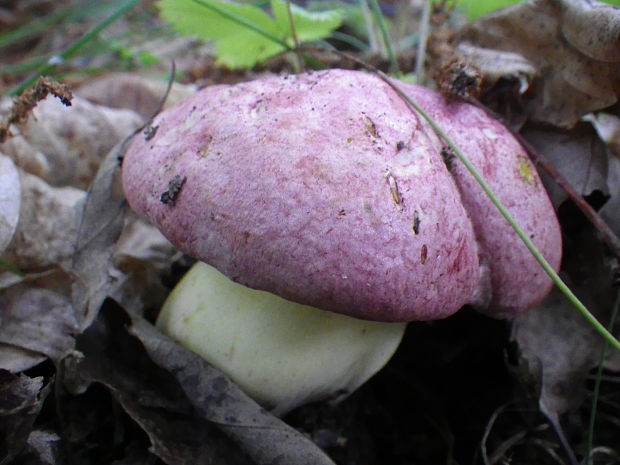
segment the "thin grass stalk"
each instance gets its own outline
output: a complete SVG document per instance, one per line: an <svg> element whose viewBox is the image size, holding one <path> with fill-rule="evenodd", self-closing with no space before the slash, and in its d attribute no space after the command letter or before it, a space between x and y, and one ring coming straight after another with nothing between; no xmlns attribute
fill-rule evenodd
<svg viewBox="0 0 620 465"><path fill-rule="evenodd" d="M4 260L0 259L0 267L4 268L9 271L21 277L25 277L25 273L20 270L15 266L8 262Z"/></svg>
<svg viewBox="0 0 620 465"><path fill-rule="evenodd" d="M295 24L292 12L291 0L286 0L287 14L290 26L292 39L294 44L297 63L298 72L304 71L304 64L300 51L300 46L295 26Z"/></svg>
<svg viewBox="0 0 620 465"><path fill-rule="evenodd" d="M593 393L591 410L588 430L586 456L586 465L592 465L593 463L592 458L595 424L603 372L604 362L607 356L609 345L606 341L602 347L596 375ZM611 332L616 323L620 307L620 291L619 291L614 304L608 328Z"/></svg>
<svg viewBox="0 0 620 465"><path fill-rule="evenodd" d="M420 20L415 66L415 72L417 83L422 84L424 80L424 66L426 59L427 42L430 30L430 21L432 5L432 0L426 0L424 4Z"/></svg>
<svg viewBox="0 0 620 465"><path fill-rule="evenodd" d="M400 74L400 71L396 57L392 48L391 43L384 18L377 0L367 0L373 12L380 29L382 37L386 50L390 63L390 72L396 75Z"/></svg>
<svg viewBox="0 0 620 465"><path fill-rule="evenodd" d="M40 76L48 74L59 64L65 61L86 44L95 38L98 34L120 18L142 0L128 0L123 3L109 16L96 25L96 26L58 55L47 61L47 63L37 70L31 77L15 88L10 91L8 95L13 96L19 95L25 90L33 85Z"/></svg>

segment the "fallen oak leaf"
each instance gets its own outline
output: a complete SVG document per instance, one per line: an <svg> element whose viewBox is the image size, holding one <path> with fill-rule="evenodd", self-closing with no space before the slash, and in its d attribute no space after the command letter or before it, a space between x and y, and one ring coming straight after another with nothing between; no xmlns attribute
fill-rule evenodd
<svg viewBox="0 0 620 465"><path fill-rule="evenodd" d="M617 102L617 93L620 83L619 59L617 51L617 32L620 27L620 10L600 3L569 0L530 0L492 13L469 24L458 34L456 54L478 66L485 76L498 75L497 66L488 58L489 50L495 50L499 57L507 52L519 55L536 70L536 75L524 96L527 100L525 107L526 114L532 120L546 122L562 127L571 127L585 114L608 107ZM481 47L479 63L473 47Z"/></svg>
<svg viewBox="0 0 620 465"><path fill-rule="evenodd" d="M52 360L56 364L74 349L74 336L79 329L70 299L46 289L30 288L25 285L17 285L4 291L0 296L0 343L5 344L12 357L17 357L21 354L14 349L20 349L26 352L19 368L23 370L35 365L41 361L40 357L33 357L33 354L42 355ZM13 364L18 363L16 359L6 358ZM4 352L4 348L0 345L0 352ZM29 367L27 361L31 363Z"/></svg>
<svg viewBox="0 0 620 465"><path fill-rule="evenodd" d="M172 375L166 372L152 362L140 342L126 331L130 321L123 309L110 299L106 301L90 326L78 337L75 355L66 358L63 367L61 381L66 390L60 397L60 404L65 405L68 412L75 408L70 405L78 402L93 384L104 387L112 396L111 404L119 406L118 411L126 414L144 431L150 443L149 452L170 465L180 465L205 463L213 465L250 465L250 461L225 437L212 425L198 415ZM95 437L100 434L97 413L89 419L73 419L72 427L78 421L82 425L80 429L94 430ZM83 437L74 445L75 453L79 453L84 441ZM100 415L107 415L107 408Z"/></svg>
<svg viewBox="0 0 620 465"><path fill-rule="evenodd" d="M15 375L5 370L0 369L0 464L9 463L23 451L33 428L33 424L50 390L51 383L45 384L42 377L31 378L25 375Z"/></svg>
<svg viewBox="0 0 620 465"><path fill-rule="evenodd" d="M128 331L140 340L154 362L174 375L190 401L202 416L234 441L259 465L275 464L302 465L306 464L321 465L333 465L331 459L313 443L294 429L259 406L218 370L211 366L199 356L178 345L143 319L131 314L132 324Z"/></svg>

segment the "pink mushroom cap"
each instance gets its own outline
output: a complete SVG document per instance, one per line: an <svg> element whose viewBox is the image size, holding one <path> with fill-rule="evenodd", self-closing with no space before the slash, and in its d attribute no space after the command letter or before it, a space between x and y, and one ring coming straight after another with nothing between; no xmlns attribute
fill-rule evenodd
<svg viewBox="0 0 620 465"><path fill-rule="evenodd" d="M542 299L552 284L464 168L455 160L449 170L441 155L443 145L432 131L387 84L374 75L354 71L332 70L248 82L232 86L220 85L205 88L181 104L158 115L149 132L135 137L123 160L123 184L130 207L156 225L182 251L212 265L238 283L265 290L297 302L359 318L382 321L434 320L448 316L466 304L474 304L491 314L509 316L522 312ZM440 95L418 86L398 84L428 110L469 156L554 267L560 266L561 236L555 214L535 170L522 149L505 128L469 104L448 104Z"/></svg>

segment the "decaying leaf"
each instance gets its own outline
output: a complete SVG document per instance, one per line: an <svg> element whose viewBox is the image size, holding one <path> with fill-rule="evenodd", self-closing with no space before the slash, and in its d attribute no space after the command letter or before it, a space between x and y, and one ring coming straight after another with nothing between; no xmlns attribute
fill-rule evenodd
<svg viewBox="0 0 620 465"><path fill-rule="evenodd" d="M18 172L10 158L0 154L0 255L1 255L11 239L17 226L19 215L21 200L21 190Z"/></svg>
<svg viewBox="0 0 620 465"><path fill-rule="evenodd" d="M25 447L32 430L33 424L49 391L49 385L44 385L43 377L31 378L25 375L14 375L0 368L0 463L10 463L12 459L19 455Z"/></svg>
<svg viewBox="0 0 620 465"><path fill-rule="evenodd" d="M106 297L112 295L121 285L126 277L112 264L112 250L122 231L126 206L124 198L118 189L119 159L122 153L122 144L110 151L99 168L78 215L78 229L72 261L69 270L75 277L72 296L82 330L91 324Z"/></svg>
<svg viewBox="0 0 620 465"><path fill-rule="evenodd" d="M548 415L562 414L579 406L585 393L584 383L589 371L598 365L604 340L558 289L554 289L548 298L536 308L514 320L511 337L518 343L525 364L539 385L541 410ZM603 247L590 229L569 236L565 245L564 269L566 273L563 277L575 293L604 325L609 321L616 292L613 288L611 276L605 264Z"/></svg>
<svg viewBox="0 0 620 465"><path fill-rule="evenodd" d="M21 364L20 370L27 369L31 366L24 366L29 359L36 363L41 360L31 355L42 355L53 360L56 364L72 350L74 345L74 336L78 329L77 321L70 300L65 297L45 289L31 288L25 285L17 285L3 292L0 296L0 344L0 360L5 359L10 362L10 366L0 366L0 368L13 370L12 364ZM15 349L20 349L24 351L25 361ZM2 355L4 344L9 352Z"/></svg>
<svg viewBox="0 0 620 465"><path fill-rule="evenodd" d="M173 374L193 406L203 418L214 425L233 441L259 465L276 464L297 464L334 465L330 458L307 438L259 406L221 373L197 355L183 348L159 332L151 325L139 317L133 316L130 332L141 341L153 361L166 370Z"/></svg>
<svg viewBox="0 0 620 465"><path fill-rule="evenodd" d="M166 92L167 83L164 81L151 79L132 73L114 73L88 82L77 89L75 93L80 97L106 107L132 110L145 119L151 117L159 108L162 97ZM165 101L164 109L174 105L197 92L196 86L174 83Z"/></svg>
<svg viewBox="0 0 620 465"><path fill-rule="evenodd" d="M598 134L601 140L607 144L609 149L616 157L620 158L620 117L612 113L600 112L595 114L585 115L584 120L591 122Z"/></svg>
<svg viewBox="0 0 620 465"><path fill-rule="evenodd" d="M538 125L527 125L521 132L524 138L550 163L554 166L575 189L581 196L586 196L597 190L604 194L609 194L607 182L608 156L604 145L589 125L581 123L569 130ZM567 199L567 193L552 180L544 178L547 190L553 203L556 208Z"/></svg>
<svg viewBox="0 0 620 465"><path fill-rule="evenodd" d="M36 176L21 172L20 176L21 184L21 208L17 229L3 255L3 259L22 270L38 270L59 265L68 261L72 257L77 236L76 209L78 202L84 198L84 191L71 187L54 188Z"/></svg>
<svg viewBox="0 0 620 465"><path fill-rule="evenodd" d="M72 186L84 189L88 186L104 156L110 151L112 147L141 124L141 117L133 111L114 109L93 104L83 99L74 98L72 106L68 108L49 96L36 107L31 118L24 124L14 128L15 137L0 146L0 150L12 157L16 164L26 170L30 167L36 171L31 174L39 175L50 184L54 186Z"/></svg>
<svg viewBox="0 0 620 465"><path fill-rule="evenodd" d="M517 342L531 372L540 384L540 403L550 412L564 413L578 406L585 396L584 382L590 369L596 366L602 345L600 336L583 319L560 292L555 290L540 306L515 320L512 330L512 336Z"/></svg>
<svg viewBox="0 0 620 465"><path fill-rule="evenodd" d="M21 454L23 462L34 465L54 465L58 462L60 455L60 450L61 438L56 434L52 432L39 430L34 430L29 436L26 445L25 451Z"/></svg>
<svg viewBox="0 0 620 465"><path fill-rule="evenodd" d="M74 395L84 392L91 383L101 384L108 390L126 413L145 431L151 443L151 452L169 464L251 465L250 461L225 437L211 424L197 413L173 376L152 362L144 348L137 339L127 333L128 317L115 304L106 306L93 323L78 340L77 348L83 355L78 358L67 359L65 384Z"/></svg>
<svg viewBox="0 0 620 465"><path fill-rule="evenodd" d="M606 108L617 102L617 95L620 83L620 56L617 39L620 28L620 10L598 2L571 0L529 0L492 13L469 24L460 33L456 53L469 60L482 69L484 75L492 77L503 76L510 78L516 75L521 79L529 74L528 70L533 67L537 73L525 95L525 111L530 119L564 127L571 127L585 114ZM506 53L515 54L512 60L507 59ZM488 59L496 52L496 60ZM502 63L502 68L498 70L497 62ZM522 89L527 87L520 83Z"/></svg>
<svg viewBox="0 0 620 465"><path fill-rule="evenodd" d="M606 203L601 210L601 215L607 222L616 234L620 235L620 159L612 156L609 161L607 184L609 188L610 199Z"/></svg>

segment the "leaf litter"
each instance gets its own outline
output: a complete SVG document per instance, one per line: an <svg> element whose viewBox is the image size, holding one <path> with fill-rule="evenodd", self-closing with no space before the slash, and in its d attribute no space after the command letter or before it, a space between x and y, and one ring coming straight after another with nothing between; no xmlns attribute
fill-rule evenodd
<svg viewBox="0 0 620 465"><path fill-rule="evenodd" d="M47 184L31 180L51 203L70 184L76 186L75 196L54 229L58 237L67 239L44 260L0 291L0 419L1 436L7 438L0 448L0 461L35 457L42 463L59 463L59 449L85 459L82 463L97 463L91 453L113 451L110 462L123 456L124 463L143 463L158 457L166 463L205 463L226 464L277 463L280 451L290 464L332 462L302 435L256 405L216 370L160 334L141 315L155 312L173 279L171 270L181 257L152 227L128 215L116 181L121 148L110 149L110 140L98 140L90 129L93 140L82 139L85 148L95 143L98 159L83 176L70 180L65 173L55 173L44 147L18 135L3 146L11 148L15 162L35 175L50 176ZM616 30L617 12L585 2L559 1L527 2L467 26L455 40L456 54L476 64L483 74L483 101L490 104L511 101L509 119L523 126L523 135L558 168L585 197L598 192L609 198L600 211L618 233L620 222L620 166L616 157L618 145L616 93L618 59L603 36L594 50L570 32L592 30L589 21L603 26L599 30ZM512 336L520 347L522 365L534 380L543 412L565 424L587 397L587 375L597 363L602 341L561 298L554 294L538 308L513 323ZM604 323L610 311L613 291L607 257L594 232L578 232L583 225L573 214L562 217L568 238L565 271L577 290ZM66 422L38 423L39 412L51 395ZM50 114L29 122L53 138L62 138L57 125L45 125L50 117L62 121L68 113ZM131 116L115 127L114 144L137 127L137 117ZM81 119L101 119L101 107L85 105ZM533 14L544 31L535 36L512 31L531 28ZM606 368L618 371L618 354L611 353ZM566 208L565 196L556 190L553 195L560 210ZM53 278L36 274L46 266L58 269ZM41 224L55 221L44 214L39 212ZM28 257L17 252L12 256L17 262ZM115 431L113 439L106 436L105 427ZM33 248L43 240L31 238ZM87 195L83 191L94 177ZM19 222L26 219L23 208ZM280 449L263 446L277 444Z"/></svg>

